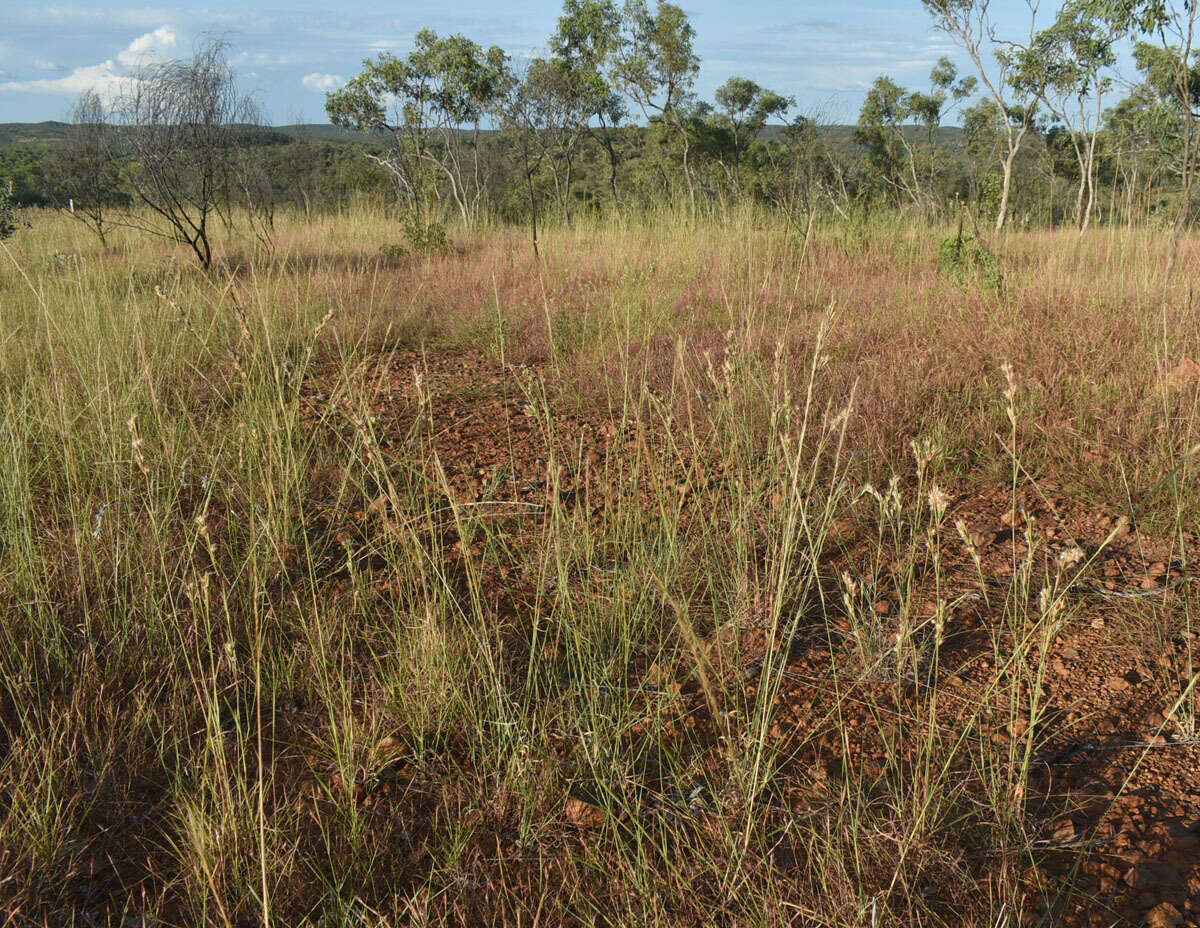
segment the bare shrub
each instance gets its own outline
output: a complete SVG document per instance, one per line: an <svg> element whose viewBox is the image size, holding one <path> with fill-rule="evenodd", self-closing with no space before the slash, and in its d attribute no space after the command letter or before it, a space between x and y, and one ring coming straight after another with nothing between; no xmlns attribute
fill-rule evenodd
<svg viewBox="0 0 1200 928"><path fill-rule="evenodd" d="M151 212L149 220L138 215L131 223L189 246L205 270L212 265L212 219L222 207L243 202L257 233L269 228L263 188L246 166L254 160L242 156L248 139L261 119L253 98L240 93L223 39L210 36L199 45L191 59L147 64L136 73L119 107L127 125L132 164L128 177L134 198Z"/></svg>
<svg viewBox="0 0 1200 928"><path fill-rule="evenodd" d="M112 223L113 209L119 202L119 168L113 128L103 101L94 90L82 92L73 109L70 125L63 145L49 165L47 173L51 197L60 208L68 209L71 216L84 224L96 234L102 246L107 246L107 233Z"/></svg>

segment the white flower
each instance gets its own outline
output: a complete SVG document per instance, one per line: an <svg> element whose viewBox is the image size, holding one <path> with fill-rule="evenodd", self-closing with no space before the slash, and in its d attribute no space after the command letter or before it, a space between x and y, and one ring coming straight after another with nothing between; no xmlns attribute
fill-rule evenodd
<svg viewBox="0 0 1200 928"><path fill-rule="evenodd" d="M936 520L940 521L943 517L949 504L949 499L947 496L935 482L928 493L929 504Z"/></svg>

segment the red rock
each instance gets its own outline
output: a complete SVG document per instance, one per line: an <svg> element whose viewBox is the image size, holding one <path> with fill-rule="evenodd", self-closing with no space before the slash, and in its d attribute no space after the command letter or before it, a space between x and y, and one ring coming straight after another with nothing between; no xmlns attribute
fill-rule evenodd
<svg viewBox="0 0 1200 928"><path fill-rule="evenodd" d="M574 797L569 797L564 804L564 815L571 824L582 828L598 826L603 820L603 811L591 804Z"/></svg>
<svg viewBox="0 0 1200 928"><path fill-rule="evenodd" d="M1180 873L1176 868L1161 864L1149 862L1139 864L1129 869L1123 877L1126 884L1137 890L1167 889L1180 887L1182 878Z"/></svg>
<svg viewBox="0 0 1200 928"><path fill-rule="evenodd" d="M1156 906L1147 913L1145 921L1146 928L1177 928L1183 921L1182 913L1174 906L1167 902L1163 902Z"/></svg>
<svg viewBox="0 0 1200 928"><path fill-rule="evenodd" d="M1058 844L1067 844L1075 840L1076 834L1076 828L1073 820L1067 819L1055 827L1051 835L1052 840Z"/></svg>

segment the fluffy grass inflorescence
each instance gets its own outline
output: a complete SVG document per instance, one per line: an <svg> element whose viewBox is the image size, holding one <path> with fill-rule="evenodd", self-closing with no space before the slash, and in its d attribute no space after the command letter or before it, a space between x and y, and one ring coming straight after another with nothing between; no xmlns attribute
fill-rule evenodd
<svg viewBox="0 0 1200 928"><path fill-rule="evenodd" d="M0 900L28 923L197 924L989 925L1062 922L1162 903L1195 914L1184 874L1177 893L1110 850L1154 817L1186 819L1196 715L1195 688L1197 382L1183 361L1200 358L1200 319L1184 273L1169 287L1155 277L1165 243L1148 230L1017 234L995 244L1005 287L940 272L942 230L902 224L816 226L802 256L783 224L748 212L717 226L664 215L589 220L545 232L537 262L518 231L453 231L445 247L399 250L394 220L357 211L307 222L281 217L275 250L231 247L208 275L150 241L125 237L100 251L66 220L39 215L0 254Z"/></svg>

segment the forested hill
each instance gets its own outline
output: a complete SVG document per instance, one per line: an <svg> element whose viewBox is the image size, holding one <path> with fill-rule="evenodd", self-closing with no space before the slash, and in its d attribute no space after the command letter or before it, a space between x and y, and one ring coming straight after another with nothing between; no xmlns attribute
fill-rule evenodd
<svg viewBox="0 0 1200 928"><path fill-rule="evenodd" d="M0 123L0 146L19 145L60 142L65 136L68 129L68 123L53 121L35 123Z"/></svg>

